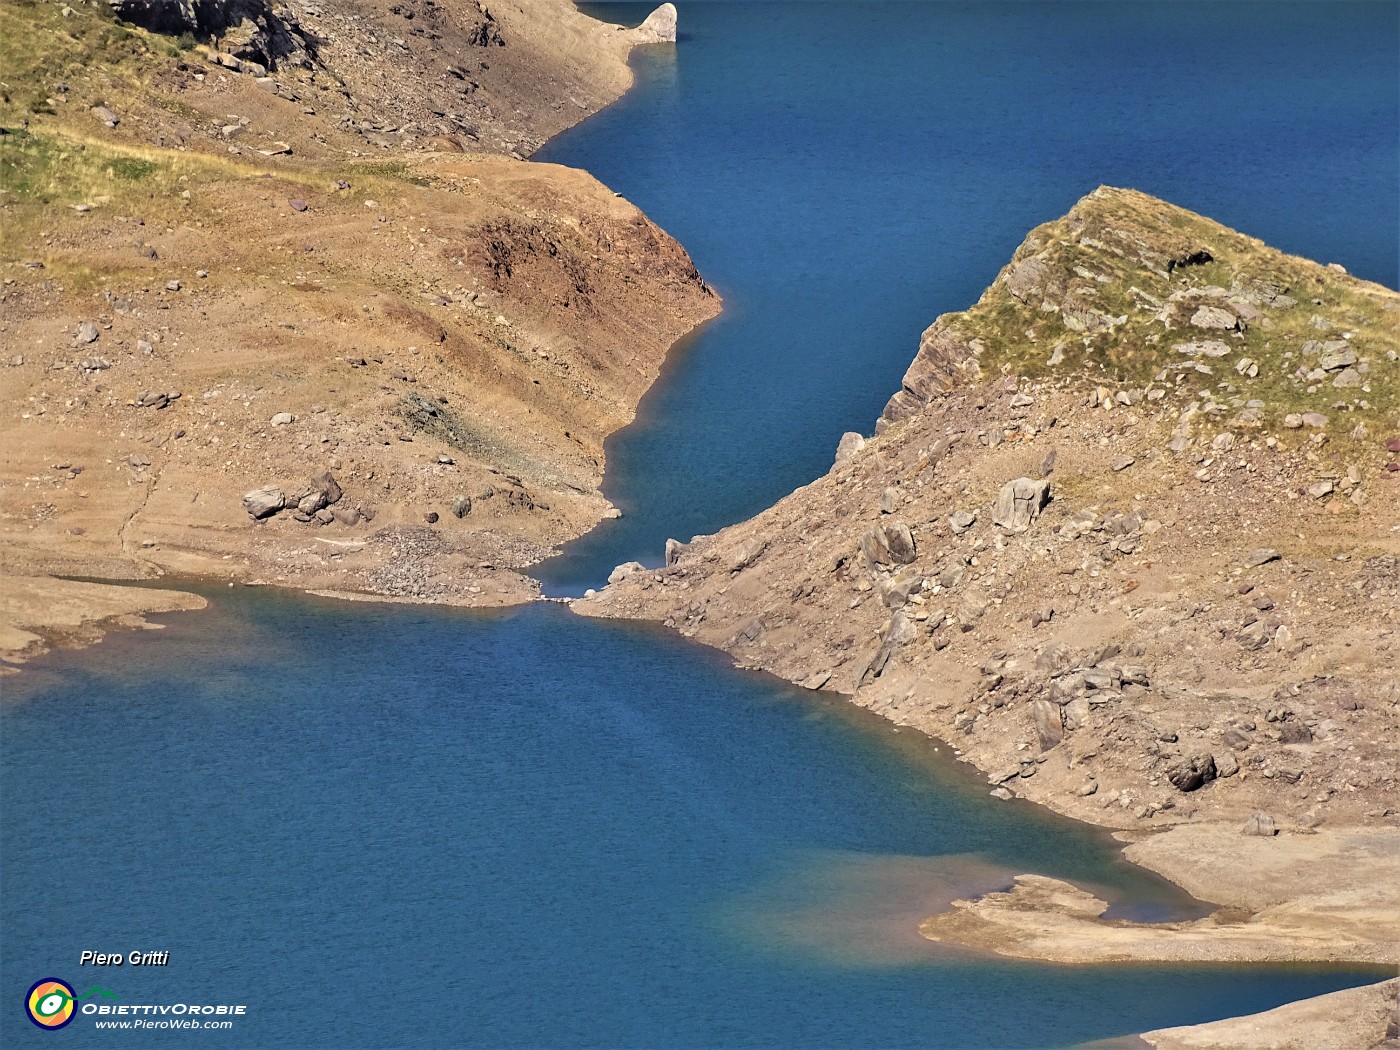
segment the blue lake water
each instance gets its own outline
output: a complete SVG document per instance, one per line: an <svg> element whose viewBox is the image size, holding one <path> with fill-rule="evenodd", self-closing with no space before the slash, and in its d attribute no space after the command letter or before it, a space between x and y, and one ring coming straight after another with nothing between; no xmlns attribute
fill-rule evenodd
<svg viewBox="0 0 1400 1050"><path fill-rule="evenodd" d="M1393 3L745 2L681 3L680 46L647 48L634 57L638 86L618 103L549 143L536 157L590 169L678 238L725 299L725 313L683 344L641 410L639 423L610 441L605 491L625 511L542 571L556 593L579 593L625 559L658 564L667 535L683 540L750 516L828 469L839 437L846 429L869 433L934 317L973 303L1032 227L1058 217L1099 184L1135 187L1219 220L1289 252L1340 263L1358 275L1396 287L1400 262L1400 7ZM638 22L650 5L600 4L586 9L612 21Z"/></svg>
<svg viewBox="0 0 1400 1050"><path fill-rule="evenodd" d="M275 592L212 589L209 612L170 616L165 632L114 634L94 650L54 655L6 684L0 759L3 776L3 1045L58 1038L32 1030L18 1003L39 977L59 976L83 993L94 980L130 1003L247 1003L249 1011L233 1032L99 1032L82 1017L61 1034L66 1045L297 1047L1040 1047L1256 1009L1363 980L1366 974L1310 969L1059 968L940 956L912 934L917 918L954 893L996 887L1022 867L1078 879L1162 914L1182 906L1174 890L1122 863L1102 833L987 797L985 785L951 767L930 741L858 711L728 667L725 658L657 630L591 623L549 604L505 614L343 603ZM80 951L169 950L167 968L78 969Z"/></svg>
<svg viewBox="0 0 1400 1050"><path fill-rule="evenodd" d="M727 659L657 629L580 620L554 604L493 615L217 588L208 612L167 616L164 632L120 632L87 651L53 653L0 685L0 1045L278 1047L1048 1047L1255 1010L1373 978L1367 971L1294 967L1049 967L940 953L913 935L916 919L953 896L1004 885L1012 872L1039 871L1097 887L1122 915L1148 919L1193 913L1178 891L1122 862L1109 837L1018 803L1000 803L933 743L843 704L728 668ZM1395 5L682 5L682 46L638 55L639 87L618 105L550 145L547 158L588 166L678 235L726 298L726 313L682 346L634 426L610 443L609 490L629 515L548 567L557 591L595 584L610 565L745 515L824 470L840 431L868 428L934 314L972 301L1032 225L1057 215L1100 181L1139 186L1296 250L1395 284L1397 19ZM25 989L46 976L108 987L126 1003L247 1003L232 1032L98 1032L82 1017L58 1037L37 1032L19 1007ZM78 969L84 951L169 950L163 969Z"/></svg>

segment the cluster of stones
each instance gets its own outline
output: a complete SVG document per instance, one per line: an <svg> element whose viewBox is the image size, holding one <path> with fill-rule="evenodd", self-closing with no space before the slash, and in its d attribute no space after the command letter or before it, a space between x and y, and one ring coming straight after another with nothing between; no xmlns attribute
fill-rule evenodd
<svg viewBox="0 0 1400 1050"><path fill-rule="evenodd" d="M277 485L270 484L248 492L243 497L243 507L254 520L266 520L285 510L290 510L293 518L304 523L329 524L336 521L348 526L373 519L373 512L362 506L339 506L343 496L343 490L329 470L312 477L308 484L289 494Z"/></svg>

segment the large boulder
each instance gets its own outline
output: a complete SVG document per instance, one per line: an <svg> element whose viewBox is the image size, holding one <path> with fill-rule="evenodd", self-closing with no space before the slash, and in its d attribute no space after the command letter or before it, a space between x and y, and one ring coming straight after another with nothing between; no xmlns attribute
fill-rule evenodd
<svg viewBox="0 0 1400 1050"><path fill-rule="evenodd" d="M995 524L1011 531L1024 531L1037 517L1050 500L1050 483L1047 479L1034 480L1023 477L1009 482L1002 487L995 503L993 520Z"/></svg>
<svg viewBox="0 0 1400 1050"><path fill-rule="evenodd" d="M833 468L839 468L854 460L859 453L865 446L866 442L864 437L856 432L846 432L842 436L838 444Z"/></svg>
<svg viewBox="0 0 1400 1050"><path fill-rule="evenodd" d="M1190 321L1191 325L1198 328L1217 329L1236 329L1240 325L1237 316L1231 311L1218 306L1202 305L1193 314Z"/></svg>
<svg viewBox="0 0 1400 1050"><path fill-rule="evenodd" d="M894 521L886 524L874 526L863 534L859 544L860 553L867 568L873 568L878 565L907 564L914 561L917 555L914 537L907 525L902 522Z"/></svg>
<svg viewBox="0 0 1400 1050"><path fill-rule="evenodd" d="M897 576L881 580L878 587L882 602L887 609L896 610L908 604L910 597L919 593L924 585L924 577L916 575Z"/></svg>
<svg viewBox="0 0 1400 1050"><path fill-rule="evenodd" d="M1246 822L1242 829L1242 835L1257 837L1272 837L1278 835L1278 829L1274 818L1268 813L1256 810Z"/></svg>
<svg viewBox="0 0 1400 1050"><path fill-rule="evenodd" d="M1217 778L1217 770L1213 756L1207 753L1201 753L1185 759L1168 769L1167 776L1172 785L1182 792L1190 792Z"/></svg>
<svg viewBox="0 0 1400 1050"><path fill-rule="evenodd" d="M1339 371L1356 364L1358 359L1356 354L1349 344L1342 341L1324 343L1323 351L1318 360L1318 367L1325 371Z"/></svg>
<svg viewBox="0 0 1400 1050"><path fill-rule="evenodd" d="M342 489L330 471L325 471L311 478L310 488L324 496L324 505L333 505L341 499L343 494Z"/></svg>
<svg viewBox="0 0 1400 1050"><path fill-rule="evenodd" d="M1313 741L1314 736L1310 727L1301 721L1288 720L1279 725L1279 739L1282 744L1307 744Z"/></svg>
<svg viewBox="0 0 1400 1050"><path fill-rule="evenodd" d="M273 484L247 492L243 497L243 506L252 518L259 520L270 517L286 506L286 497L281 489Z"/></svg>
<svg viewBox="0 0 1400 1050"><path fill-rule="evenodd" d="M644 571L644 567L640 562L633 561L621 564L614 568L608 577L608 584L616 584L637 572Z"/></svg>
<svg viewBox="0 0 1400 1050"><path fill-rule="evenodd" d="M884 627L882 644L866 666L857 673L855 684L857 689L866 678L878 678L896 651L916 639L920 633L916 622L906 617L902 611L895 611Z"/></svg>
<svg viewBox="0 0 1400 1050"><path fill-rule="evenodd" d="M914 561L917 555L916 546L912 532L906 524L896 521L884 526L883 530L885 542L895 562L901 564L907 564Z"/></svg>
<svg viewBox="0 0 1400 1050"><path fill-rule="evenodd" d="M1044 699L1037 699L1030 705L1035 730L1042 751L1048 751L1063 740L1064 730L1062 710L1059 705Z"/></svg>
<svg viewBox="0 0 1400 1050"><path fill-rule="evenodd" d="M972 630L976 622L980 620L990 606L990 601L985 592L978 588L972 586L963 596L956 608L956 614L962 631L967 632Z"/></svg>
<svg viewBox="0 0 1400 1050"><path fill-rule="evenodd" d="M673 3L668 2L660 5L637 27L632 31L635 40L639 43L674 43L677 39L677 10Z"/></svg>

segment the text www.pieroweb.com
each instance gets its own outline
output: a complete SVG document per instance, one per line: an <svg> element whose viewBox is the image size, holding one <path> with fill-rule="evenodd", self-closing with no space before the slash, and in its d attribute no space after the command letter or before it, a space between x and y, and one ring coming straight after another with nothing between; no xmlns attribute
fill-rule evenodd
<svg viewBox="0 0 1400 1050"><path fill-rule="evenodd" d="M188 1029L212 1030L234 1028L235 1020L246 1013L246 1005L192 1005L188 1004L156 1005L125 1004L120 1006L87 1004L81 1012L94 1017L94 1027L98 1029L133 1029L137 1030Z"/></svg>

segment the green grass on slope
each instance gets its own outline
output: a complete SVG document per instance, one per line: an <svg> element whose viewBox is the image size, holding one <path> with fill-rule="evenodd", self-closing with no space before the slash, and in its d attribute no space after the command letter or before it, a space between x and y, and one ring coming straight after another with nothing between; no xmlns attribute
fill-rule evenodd
<svg viewBox="0 0 1400 1050"><path fill-rule="evenodd" d="M1104 189L1084 199L1066 217L1036 228L979 302L955 320L957 327L986 346L978 361L985 374L1011 373L1034 377L1079 375L1108 384L1172 387L1224 406L1227 420L1251 407L1263 427L1277 428L1288 413L1320 412L1330 417L1334 436L1362 421L1372 429L1396 426L1400 393L1400 295L1305 259L1292 257L1205 218L1133 191ZM1236 331L1196 328L1190 322L1193 306L1164 321L1160 311L1174 293L1209 305L1222 299L1259 311ZM1296 373L1317 366L1317 351L1304 345L1344 339L1364 364L1361 386L1334 387L1335 372L1312 380ZM1044 268L1025 303L1012 294L1007 278L1031 260ZM1229 348L1225 356L1192 358L1176 349L1177 345L1215 340ZM1250 362L1258 369L1254 377L1236 370ZM1182 366L1198 360L1210 373Z"/></svg>

